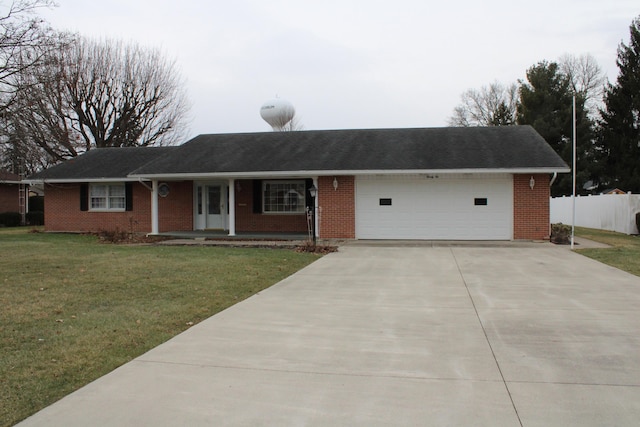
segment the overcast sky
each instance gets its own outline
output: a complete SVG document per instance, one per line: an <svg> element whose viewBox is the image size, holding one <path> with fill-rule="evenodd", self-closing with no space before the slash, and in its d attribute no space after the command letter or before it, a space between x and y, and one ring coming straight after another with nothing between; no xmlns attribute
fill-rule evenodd
<svg viewBox="0 0 640 427"><path fill-rule="evenodd" d="M299 120L306 130L355 128L420 127L445 127L462 93L469 88L479 88L496 80L506 84L525 78L526 69L542 60L555 60L563 54L592 54L613 82L617 76L616 51L620 41L629 42L629 25L640 12L637 0L539 0L535 2L514 0L455 1L401 0L326 0L322 1L290 0L101 0L58 0L59 7L40 13L57 29L75 31L87 36L117 38L159 48L171 59L176 59L184 77L192 104L190 134L269 131L270 127L259 116L260 105L277 95L295 105Z"/></svg>

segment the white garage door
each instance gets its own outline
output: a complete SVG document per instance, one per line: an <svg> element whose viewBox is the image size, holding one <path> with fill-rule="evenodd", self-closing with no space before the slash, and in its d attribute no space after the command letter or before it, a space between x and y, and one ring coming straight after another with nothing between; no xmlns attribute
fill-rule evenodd
<svg viewBox="0 0 640 427"><path fill-rule="evenodd" d="M364 176L356 178L356 237L360 239L415 239L438 240L511 240L513 235L512 231L513 205L513 187L511 175L465 175L444 177L443 176Z"/></svg>

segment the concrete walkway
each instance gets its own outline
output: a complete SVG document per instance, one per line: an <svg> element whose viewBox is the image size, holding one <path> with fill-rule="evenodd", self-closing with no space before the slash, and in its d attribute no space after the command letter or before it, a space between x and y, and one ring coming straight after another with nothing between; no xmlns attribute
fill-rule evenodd
<svg viewBox="0 0 640 427"><path fill-rule="evenodd" d="M401 425L464 426L637 426L640 414L640 279L567 250L547 244L533 247L413 247L347 246L325 257L269 289L209 319L29 418L20 426L340 426L396 426Z"/></svg>

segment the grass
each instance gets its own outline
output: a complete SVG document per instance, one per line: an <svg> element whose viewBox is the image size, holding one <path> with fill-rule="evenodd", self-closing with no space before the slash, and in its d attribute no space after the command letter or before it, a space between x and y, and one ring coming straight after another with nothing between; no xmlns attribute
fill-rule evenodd
<svg viewBox="0 0 640 427"><path fill-rule="evenodd" d="M25 228L0 229L0 382L0 426L12 425L97 378L140 355L204 319L268 287L317 259L317 255L280 249L250 249L207 247L136 246L101 244L93 236L35 233Z"/></svg>
<svg viewBox="0 0 640 427"><path fill-rule="evenodd" d="M576 235L585 238L610 245L612 248L600 249L576 249L579 253L586 256L640 277L640 236L631 236L620 233L608 231L576 227Z"/></svg>

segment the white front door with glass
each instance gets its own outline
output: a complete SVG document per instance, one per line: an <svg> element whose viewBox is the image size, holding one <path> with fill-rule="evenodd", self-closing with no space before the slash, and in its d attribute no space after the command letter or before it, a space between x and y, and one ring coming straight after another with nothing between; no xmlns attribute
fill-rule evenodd
<svg viewBox="0 0 640 427"><path fill-rule="evenodd" d="M227 200L226 185L213 183L196 184L195 189L195 226L196 230L215 229L223 230L227 228Z"/></svg>

